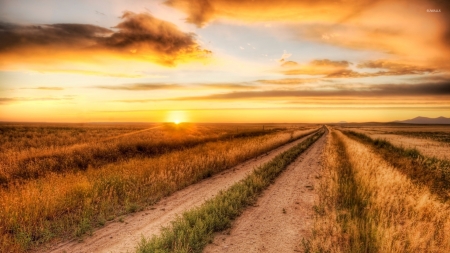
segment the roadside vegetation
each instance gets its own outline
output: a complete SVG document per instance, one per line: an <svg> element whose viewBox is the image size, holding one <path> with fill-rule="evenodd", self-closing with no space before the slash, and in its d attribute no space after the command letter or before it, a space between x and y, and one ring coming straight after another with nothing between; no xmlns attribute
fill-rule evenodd
<svg viewBox="0 0 450 253"><path fill-rule="evenodd" d="M156 202L161 198L200 180L232 167L246 160L269 151L279 146L307 135L316 129L305 130L273 131L267 134L257 134L247 133L235 138L229 137L202 143L194 146L149 157L137 157L111 163L95 168L89 167L84 170L72 170L61 173L48 173L36 179L16 182L9 182L7 186L0 189L0 252L21 252L56 238L62 238L79 237L92 232L95 227L103 226L107 221L113 220L118 216L140 210ZM234 135L240 133L233 128Z"/></svg>
<svg viewBox="0 0 450 253"><path fill-rule="evenodd" d="M357 138L349 138L340 132L333 130L332 137L326 149L325 159L319 192L319 200L315 208L316 212L315 222L312 240L303 242L306 252L450 252L450 207L448 202L442 202L423 185L415 183L382 157L370 144Z"/></svg>
<svg viewBox="0 0 450 253"><path fill-rule="evenodd" d="M442 200L447 201L450 199L450 161L427 157L423 155L417 150L394 146L388 141L381 139L373 139L364 134L351 131L344 131L345 134L350 137L358 140L372 147L375 152L380 155L397 169L403 173L416 183L428 187L430 191L440 197Z"/></svg>
<svg viewBox="0 0 450 253"><path fill-rule="evenodd" d="M143 238L137 250L138 253L151 252L201 252L206 245L213 240L214 232L221 231L231 226L231 222L241 214L246 207L254 203L259 195L270 185L283 170L318 139L322 136L325 130L323 129L299 144L277 156L271 161L260 167L247 177L219 194L214 198L205 202L202 206L186 212L174 221L171 226L162 229L161 235L148 239Z"/></svg>

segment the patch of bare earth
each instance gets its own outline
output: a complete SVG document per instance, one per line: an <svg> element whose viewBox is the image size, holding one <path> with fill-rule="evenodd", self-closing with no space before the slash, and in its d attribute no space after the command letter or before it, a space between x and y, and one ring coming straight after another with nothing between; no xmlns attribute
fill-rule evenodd
<svg viewBox="0 0 450 253"><path fill-rule="evenodd" d="M159 234L161 226L168 226L175 217L192 208L201 205L207 200L213 197L222 190L226 190L230 186L244 178L249 174L257 167L266 163L272 159L277 155L285 151L306 139L310 135L295 141L284 145L265 154L241 164L219 174L188 187L175 193L143 211L135 213L123 218L123 222L113 222L109 223L104 227L94 232L93 236L87 237L81 242L73 241L63 242L46 249L42 249L38 252L75 252L79 253L88 252L133 252L138 243L144 235L147 238ZM302 191L309 191L306 187Z"/></svg>
<svg viewBox="0 0 450 253"><path fill-rule="evenodd" d="M205 248L204 253L221 252L303 252L302 239L308 240L311 236L314 214L313 207L318 198L316 189L320 176L320 169L322 161L322 156L326 143L327 133L295 160L262 195L254 206L247 209L233 224L231 229L217 235L212 243Z"/></svg>

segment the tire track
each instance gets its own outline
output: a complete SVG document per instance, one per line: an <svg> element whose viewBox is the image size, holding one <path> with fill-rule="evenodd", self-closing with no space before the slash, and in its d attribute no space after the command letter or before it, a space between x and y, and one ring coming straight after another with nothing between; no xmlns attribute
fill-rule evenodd
<svg viewBox="0 0 450 253"><path fill-rule="evenodd" d="M147 238L159 233L161 227L169 225L174 218L187 210L202 204L208 199L212 198L219 192L226 189L247 176L257 167L269 161L279 154L289 149L312 135L311 134L298 140L284 145L256 158L250 160L214 176L177 192L143 211L132 214L123 219L123 223L115 222L111 222L104 227L96 231L93 236L87 238L82 242L72 241L60 243L53 247L45 249L39 252L124 252L134 250L144 234Z"/></svg>
<svg viewBox="0 0 450 253"><path fill-rule="evenodd" d="M220 252L297 252L303 251L301 244L303 239L308 239L311 235L314 213L313 208L317 195L314 188L317 180L320 176L321 156L325 147L327 132L292 164L279 177L264 193L258 200L255 206L248 208L235 222L230 230L216 236L213 243L207 246L204 251L205 253Z"/></svg>

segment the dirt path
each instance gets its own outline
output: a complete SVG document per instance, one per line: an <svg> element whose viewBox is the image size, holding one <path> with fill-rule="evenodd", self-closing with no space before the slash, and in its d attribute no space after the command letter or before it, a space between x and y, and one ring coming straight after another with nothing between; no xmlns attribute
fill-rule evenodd
<svg viewBox="0 0 450 253"><path fill-rule="evenodd" d="M311 234L314 214L313 207L317 194L314 188L319 174L322 154L325 147L326 139L326 134L314 144L293 163L287 169L263 194L258 200L255 206L248 208L233 224L231 230L217 235L212 243L205 248L204 253L221 252L275 252L279 253L292 252L303 252L302 243L302 238L308 238Z"/></svg>
<svg viewBox="0 0 450 253"><path fill-rule="evenodd" d="M307 138L308 136L282 146L256 158L250 160L219 174L179 191L155 204L144 211L135 213L125 218L122 223L118 222L111 222L104 227L94 232L93 236L85 238L83 242L72 241L61 243L49 249L43 249L39 252L75 252L79 253L86 252L132 252L138 244L142 236L149 237L159 233L161 226L169 225L174 218L187 210L200 205L210 198L214 196L220 191L226 189L252 172L254 168L263 164L269 161L282 152L287 150Z"/></svg>

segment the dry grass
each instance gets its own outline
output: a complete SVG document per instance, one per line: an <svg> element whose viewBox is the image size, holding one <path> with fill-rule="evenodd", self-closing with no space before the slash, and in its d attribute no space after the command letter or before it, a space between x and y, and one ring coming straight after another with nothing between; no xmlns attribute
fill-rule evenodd
<svg viewBox="0 0 450 253"><path fill-rule="evenodd" d="M345 131L344 133L349 136L369 145L373 150L375 152L401 172L408 177L415 183L426 187L434 194L438 196L444 201L450 200L450 162L424 156L416 149L409 149L392 145L392 143L382 139L372 139L366 135L350 131Z"/></svg>
<svg viewBox="0 0 450 253"><path fill-rule="evenodd" d="M309 130L276 132L265 135L223 139L202 143L193 147L166 153L161 155L148 158L137 157L104 165L97 168L88 167L86 170L70 171L63 173L48 173L36 179L18 183L9 183L8 187L0 190L0 252L20 252L55 238L78 236L88 233L95 227L100 226L120 215L139 210L157 201L162 197L209 176L238 164L250 158L268 151L276 147L299 137L311 131Z"/></svg>
<svg viewBox="0 0 450 253"><path fill-rule="evenodd" d="M439 202L426 188L418 186L373 152L362 144L340 135L347 148L349 159L356 172L356 177L367 189L371 193L368 207L370 215L376 225L377 235L381 252L450 252L450 209L450 205Z"/></svg>
<svg viewBox="0 0 450 253"><path fill-rule="evenodd" d="M414 183L372 150L363 144L347 137L339 132L335 132L326 154L324 170L331 169L331 171L324 171L320 193L320 200L317 206L318 214L316 218L313 240L307 244L307 251L322 252L450 252L450 206L446 203L442 203L431 194L427 187L423 187ZM347 198L340 194L353 191L353 198ZM343 170L347 172L342 174L342 167L350 166ZM346 200L351 200L346 205ZM346 178L351 180L342 180Z"/></svg>
<svg viewBox="0 0 450 253"><path fill-rule="evenodd" d="M418 149L421 153L429 157L434 157L441 159L450 160L450 128L446 126L437 127L439 126L410 126L408 127L375 127L353 128L344 128L345 130L350 129L353 131L365 134L374 139L384 139L399 147Z"/></svg>
<svg viewBox="0 0 450 253"><path fill-rule="evenodd" d="M1 126L0 131L4 132L2 139L6 140L0 147L0 184L6 185L11 181L34 179L45 175L50 172L61 173L100 167L107 164L127 160L131 158L141 158L154 156L168 152L192 147L206 142L265 135L282 129L267 126L263 131L261 125L224 125L204 124L200 125L188 124L175 125L171 124L162 124L149 126L137 125L114 125L110 129L106 126L84 127L78 127L70 125L65 127L50 126L46 127L38 126Z"/></svg>

